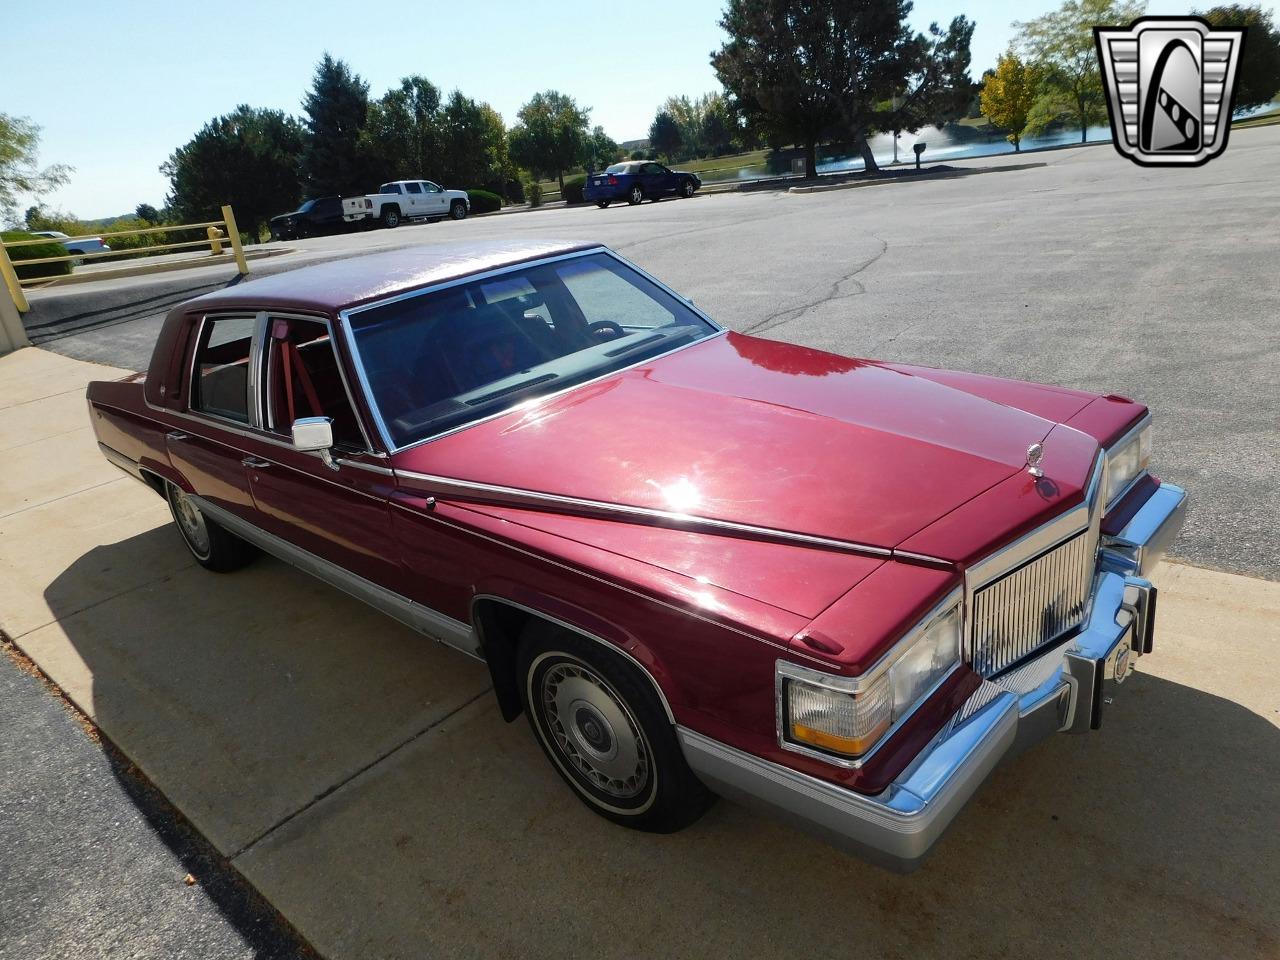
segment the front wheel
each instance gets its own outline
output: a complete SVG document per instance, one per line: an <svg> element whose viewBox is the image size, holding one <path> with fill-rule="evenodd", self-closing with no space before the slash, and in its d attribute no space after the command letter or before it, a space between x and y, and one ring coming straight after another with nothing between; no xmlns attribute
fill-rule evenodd
<svg viewBox="0 0 1280 960"><path fill-rule="evenodd" d="M230 572L245 566L258 555L257 549L245 541L235 536L204 515L192 498L174 484L167 484L166 496L174 521L183 539L196 561L207 569L217 572Z"/></svg>
<svg viewBox="0 0 1280 960"><path fill-rule="evenodd" d="M455 200L451 202L449 217L456 221L465 219L467 215L467 207L465 202L461 200Z"/></svg>
<svg viewBox="0 0 1280 960"><path fill-rule="evenodd" d="M595 204L601 209L605 209L609 207L611 202L610 200L600 200Z"/></svg>
<svg viewBox="0 0 1280 960"><path fill-rule="evenodd" d="M685 180L682 184L680 190L680 195L685 198L691 198L694 194L696 190L696 187L692 180Z"/></svg>
<svg viewBox="0 0 1280 960"><path fill-rule="evenodd" d="M628 197L628 203L631 205L639 205L644 199L644 193L641 187L637 185L631 188Z"/></svg>
<svg viewBox="0 0 1280 960"><path fill-rule="evenodd" d="M563 780L590 809L615 823L642 831L665 833L677 831L696 821L715 799L688 767L671 724L649 680L618 654L593 641L550 624L535 622L526 630L520 646L521 694L525 711L542 748Z"/></svg>

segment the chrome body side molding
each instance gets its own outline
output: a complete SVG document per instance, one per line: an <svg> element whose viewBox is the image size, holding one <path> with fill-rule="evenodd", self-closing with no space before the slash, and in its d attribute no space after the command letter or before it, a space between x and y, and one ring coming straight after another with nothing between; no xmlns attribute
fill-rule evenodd
<svg viewBox="0 0 1280 960"><path fill-rule="evenodd" d="M482 661L484 657L475 632L472 627L384 588L310 552L302 549L197 496L191 496L192 500L205 515L234 534L274 556L366 603L415 630Z"/></svg>
<svg viewBox="0 0 1280 960"><path fill-rule="evenodd" d="M847 552L892 559L894 550L856 542L642 507L626 505L402 470L397 470L395 475L405 489L427 496L440 496L466 501L531 508L575 515L670 527L686 530ZM949 568L954 565L943 559L911 554L908 559Z"/></svg>

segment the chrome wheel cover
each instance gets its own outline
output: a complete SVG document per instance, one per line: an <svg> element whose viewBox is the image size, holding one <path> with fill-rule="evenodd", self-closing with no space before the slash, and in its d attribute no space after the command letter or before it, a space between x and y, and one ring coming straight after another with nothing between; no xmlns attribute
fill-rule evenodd
<svg viewBox="0 0 1280 960"><path fill-rule="evenodd" d="M198 508L182 490L173 487L169 496L175 520L184 538L194 553L203 558L209 556L210 546L210 536L203 516Z"/></svg>
<svg viewBox="0 0 1280 960"><path fill-rule="evenodd" d="M540 693L542 712L555 749L587 782L610 797L621 800L633 799L644 792L650 781L651 754L646 740L629 708L601 677L580 663L560 661L548 668L541 678Z"/></svg>

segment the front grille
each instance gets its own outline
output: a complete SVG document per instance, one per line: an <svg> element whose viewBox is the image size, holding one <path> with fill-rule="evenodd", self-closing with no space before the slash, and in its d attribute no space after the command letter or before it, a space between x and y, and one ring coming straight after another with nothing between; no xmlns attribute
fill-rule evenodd
<svg viewBox="0 0 1280 960"><path fill-rule="evenodd" d="M991 677L1080 624L1084 617L1094 567L1090 536L1086 531L1054 547L999 579L975 592L972 606L971 667L983 677Z"/></svg>

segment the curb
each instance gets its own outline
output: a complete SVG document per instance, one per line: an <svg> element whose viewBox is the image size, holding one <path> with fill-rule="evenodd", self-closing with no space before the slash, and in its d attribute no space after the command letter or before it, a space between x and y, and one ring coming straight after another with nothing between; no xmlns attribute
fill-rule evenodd
<svg viewBox="0 0 1280 960"><path fill-rule="evenodd" d="M898 182L908 183L923 180L933 180L948 179L995 172L1007 172L1048 166L1046 161L1021 164L1014 164L974 168L965 168L931 171L903 176L883 177L832 184L820 184L809 186L789 187L786 192L790 194L809 194L851 189Z"/></svg>

